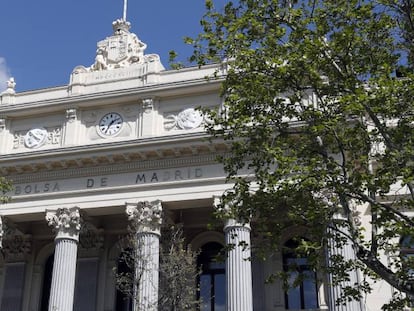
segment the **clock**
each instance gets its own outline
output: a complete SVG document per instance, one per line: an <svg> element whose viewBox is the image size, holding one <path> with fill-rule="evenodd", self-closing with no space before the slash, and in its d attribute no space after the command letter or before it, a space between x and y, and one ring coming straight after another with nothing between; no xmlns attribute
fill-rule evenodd
<svg viewBox="0 0 414 311"><path fill-rule="evenodd" d="M119 133L122 128L123 124L123 119L121 115L117 113L113 112L112 112L103 116L99 122L98 127L99 132L103 135L106 136L114 136Z"/></svg>

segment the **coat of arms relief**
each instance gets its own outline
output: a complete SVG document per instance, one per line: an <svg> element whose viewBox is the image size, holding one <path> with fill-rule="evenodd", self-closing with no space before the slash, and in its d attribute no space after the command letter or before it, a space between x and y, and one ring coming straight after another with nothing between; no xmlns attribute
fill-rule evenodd
<svg viewBox="0 0 414 311"><path fill-rule="evenodd" d="M112 23L114 32L112 36L108 37L97 44L97 50L94 64L88 68L88 71L96 71L120 68L127 67L131 65L155 61L159 61L159 56L155 54L143 55L147 45L138 38L136 34L130 32L130 23L122 19L118 19Z"/></svg>

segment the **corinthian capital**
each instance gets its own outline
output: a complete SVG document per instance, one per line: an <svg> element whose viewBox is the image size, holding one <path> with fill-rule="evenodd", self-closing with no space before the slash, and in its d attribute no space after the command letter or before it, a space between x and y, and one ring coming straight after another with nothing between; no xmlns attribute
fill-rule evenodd
<svg viewBox="0 0 414 311"><path fill-rule="evenodd" d="M80 210L77 206L72 208L60 208L56 210L46 210L46 220L51 227L57 232L56 239L61 238L75 239L77 242L79 238L79 234L81 227L81 223Z"/></svg>
<svg viewBox="0 0 414 311"><path fill-rule="evenodd" d="M155 201L151 202L146 201L133 204L134 203L126 203L126 212L130 221L132 221L138 231L145 232L152 232L159 233L162 222L162 205L160 199Z"/></svg>

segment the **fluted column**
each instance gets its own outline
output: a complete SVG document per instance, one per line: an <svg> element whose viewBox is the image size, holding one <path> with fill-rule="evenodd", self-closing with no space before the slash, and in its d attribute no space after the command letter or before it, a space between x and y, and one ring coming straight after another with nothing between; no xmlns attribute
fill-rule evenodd
<svg viewBox="0 0 414 311"><path fill-rule="evenodd" d="M329 285L329 310L336 311L364 311L365 309L361 301L347 299L342 303L338 305L336 303L337 299L343 296L343 288L348 287L355 287L355 285L360 284L359 275L356 269L349 273L349 279L343 281L336 285ZM342 244L338 247L332 237L329 242L328 249L328 265L331 257L337 255L342 256L344 262L352 261L356 261L357 259L355 251L350 240L340 243ZM335 215L335 220L343 220L344 218L339 215ZM341 226L341 231L348 233L347 227ZM332 277L333 276L329 275L329 283L332 284ZM331 235L336 233L332 229L327 229L331 231Z"/></svg>
<svg viewBox="0 0 414 311"><path fill-rule="evenodd" d="M127 203L126 208L126 212L133 224L136 236L136 258L135 277L137 283L134 289L134 293L135 297L133 311L154 311L158 310L158 296L159 274L159 249L160 229L162 221L162 210L161 201L157 201L150 202L140 202L136 204Z"/></svg>
<svg viewBox="0 0 414 311"><path fill-rule="evenodd" d="M63 208L53 211L47 211L46 215L46 219L49 225L53 227L56 232L54 261L51 287L48 311L72 311L73 309L76 270L77 252L80 228L80 215L79 208L75 207L73 208Z"/></svg>
<svg viewBox="0 0 414 311"><path fill-rule="evenodd" d="M227 290L226 297L226 311L253 311L252 286L251 264L250 235L251 227L247 224L242 224L233 219L230 219L226 221L224 229L226 244L229 248L226 260L226 286Z"/></svg>

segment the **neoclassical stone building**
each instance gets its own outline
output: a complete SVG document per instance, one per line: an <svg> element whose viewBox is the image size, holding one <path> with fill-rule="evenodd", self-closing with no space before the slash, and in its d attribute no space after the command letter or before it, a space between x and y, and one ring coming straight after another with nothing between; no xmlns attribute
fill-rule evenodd
<svg viewBox="0 0 414 311"><path fill-rule="evenodd" d="M224 224L217 224L217 230L209 229L215 198L228 188L222 167L216 161L216 156L227 152L226 145L220 141L208 142L203 126L207 121L195 107L220 107L222 102L219 93L221 79L226 69L215 65L166 71L157 54L145 54L146 45L134 34L129 31L130 24L123 19L113 22L113 34L98 43L95 62L90 67L78 66L72 71L68 85L18 93L14 90L15 82L11 79L5 92L0 95L0 175L9 178L14 184L10 202L1 206L2 255L0 261L0 311L105 311L128 311L131 307L115 289L114 271L117 267L121 249L119 245L131 221L138 223L137 235L153 262L153 269L145 274L138 294L153 307L157 300L157 278L158 246L162 224L161 214L168 215L169 221L182 224L187 240L204 260L203 273L199 279L204 311L271 311L293 309L334 310L332 302L335 292L322 282L305 282L287 294L279 283L265 284L266 275L282 270L284 261L295 258L276 253L264 262L250 261L250 249L244 250L240 247L231 250L225 264L206 262L225 244L237 244L237 240L250 241L251 228L231 220ZM293 236L302 234L300 227L288 231L284 239L288 246ZM345 310L364 310L360 304L350 304ZM389 288L380 292L384 297L391 294ZM217 79L205 79L216 73Z"/></svg>

